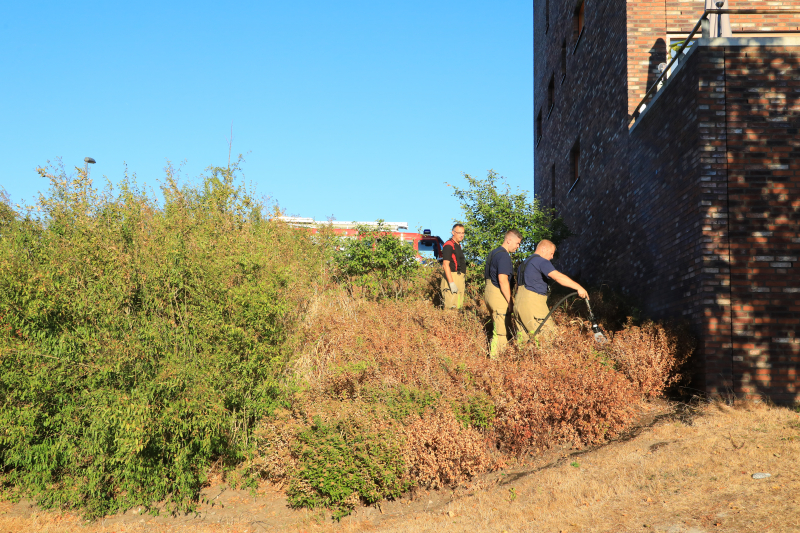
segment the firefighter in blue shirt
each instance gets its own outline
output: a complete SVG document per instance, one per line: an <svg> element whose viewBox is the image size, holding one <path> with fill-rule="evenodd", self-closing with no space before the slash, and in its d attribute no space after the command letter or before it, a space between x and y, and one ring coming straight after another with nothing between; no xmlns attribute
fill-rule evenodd
<svg viewBox="0 0 800 533"><path fill-rule="evenodd" d="M499 353L508 343L511 323L512 299L510 280L513 276L513 267L510 254L516 251L519 247L522 239L519 231L513 229L508 231L505 235L503 244L492 251L486 259L484 276L486 281L484 299L492 314L493 326L493 333L490 345L490 357L495 360Z"/></svg>
<svg viewBox="0 0 800 533"><path fill-rule="evenodd" d="M551 279L566 287L576 290L581 298L589 298L586 290L579 284L564 274L556 271L551 262L557 247L550 240L541 240L537 246L534 254L525 261L518 269L517 284L515 299L514 312L518 341L523 342L527 341L536 330L548 314L547 300L548 286L547 278ZM552 330L552 320L548 320L542 327L540 334L549 334Z"/></svg>

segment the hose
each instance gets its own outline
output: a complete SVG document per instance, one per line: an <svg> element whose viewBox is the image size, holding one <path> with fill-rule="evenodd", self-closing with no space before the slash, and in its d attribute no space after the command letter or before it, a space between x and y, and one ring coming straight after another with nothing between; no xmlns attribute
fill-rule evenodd
<svg viewBox="0 0 800 533"><path fill-rule="evenodd" d="M539 326L531 336L535 338L538 333L543 326L550 317L555 310L570 297L578 295L577 291L566 295L553 307L542 321Z"/></svg>
<svg viewBox="0 0 800 533"><path fill-rule="evenodd" d="M584 299L587 306L589 317L591 323L595 341L601 344L607 342L607 339L599 328L599 327L591 309L588 298ZM549 312L532 335L535 338L543 326L555 310L559 307L569 298L578 295L577 291L564 296Z"/></svg>

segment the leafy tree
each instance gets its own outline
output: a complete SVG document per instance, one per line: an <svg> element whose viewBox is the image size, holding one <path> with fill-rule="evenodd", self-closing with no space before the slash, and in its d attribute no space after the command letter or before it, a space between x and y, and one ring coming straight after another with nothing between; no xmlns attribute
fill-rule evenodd
<svg viewBox="0 0 800 533"><path fill-rule="evenodd" d="M390 229L379 219L377 227L357 226L358 234L356 239L348 240L335 257L338 276L351 291L360 292L369 298L378 299L390 297L399 298L405 295L419 267L413 247L392 235Z"/></svg>
<svg viewBox="0 0 800 533"><path fill-rule="evenodd" d="M538 198L529 200L526 192L518 189L513 193L503 178L491 169L483 180L464 174L467 185L466 189L453 186L455 198L459 198L463 212L463 224L465 229L464 252L467 261L481 266L491 250L502 244L505 233L511 229L517 229L522 234L523 240L514 260L517 264L533 254L536 244L543 239L549 239L557 245L572 234L561 218L557 217L554 209L543 207ZM483 272L473 268L470 272L470 278L477 277L478 284L483 285Z"/></svg>

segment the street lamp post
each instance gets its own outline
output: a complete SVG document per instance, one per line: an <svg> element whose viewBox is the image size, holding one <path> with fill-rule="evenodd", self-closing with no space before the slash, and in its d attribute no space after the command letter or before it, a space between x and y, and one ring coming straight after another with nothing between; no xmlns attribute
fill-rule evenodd
<svg viewBox="0 0 800 533"><path fill-rule="evenodd" d="M95 159L94 159L90 157L86 157L84 158L85 164L85 175L88 176L88 165L90 164L94 164L96 163Z"/></svg>

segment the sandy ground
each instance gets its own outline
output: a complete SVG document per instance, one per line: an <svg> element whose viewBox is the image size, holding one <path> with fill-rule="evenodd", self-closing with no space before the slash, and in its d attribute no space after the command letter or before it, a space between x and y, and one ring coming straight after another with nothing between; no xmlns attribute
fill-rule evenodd
<svg viewBox="0 0 800 533"><path fill-rule="evenodd" d="M192 515L155 517L132 511L87 524L77 514L38 510L31 502L0 503L0 533L15 533L31 531L101 533L142 531L235 533L273 531L300 532L412 531L427 532L647 532L692 533L717 532L800 532L800 413L748 402L731 407L720 403L704 407L692 416L664 416L665 404L653 405L642 425L625 438L592 450L557 449L515 468L485 476L473 486L453 491L417 491L413 497L362 508L340 522L332 522L327 511L290 510L281 491L266 484L254 494L231 489L220 483L204 490L203 497L211 500ZM769 478L753 479L755 473L770 473Z"/></svg>

